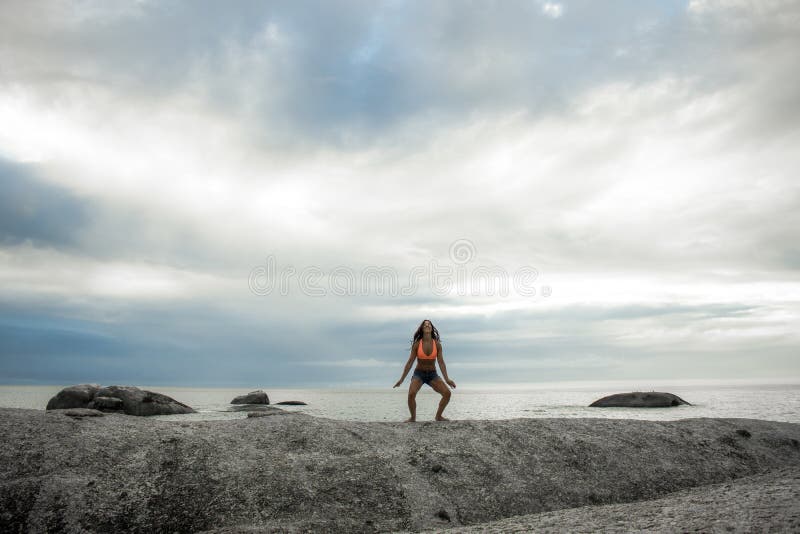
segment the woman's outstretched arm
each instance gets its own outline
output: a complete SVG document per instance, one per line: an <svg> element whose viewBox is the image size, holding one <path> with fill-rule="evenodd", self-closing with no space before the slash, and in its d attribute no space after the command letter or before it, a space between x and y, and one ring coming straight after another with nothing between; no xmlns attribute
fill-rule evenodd
<svg viewBox="0 0 800 534"><path fill-rule="evenodd" d="M415 342L412 346L409 358L406 364L400 380L392 387L397 387L401 385L412 366L415 360L415 350L417 343Z"/></svg>

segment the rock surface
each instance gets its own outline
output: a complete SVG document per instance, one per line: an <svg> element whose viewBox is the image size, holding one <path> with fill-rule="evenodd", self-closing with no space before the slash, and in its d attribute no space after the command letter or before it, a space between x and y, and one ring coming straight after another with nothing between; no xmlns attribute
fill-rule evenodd
<svg viewBox="0 0 800 534"><path fill-rule="evenodd" d="M268 412L273 413L278 412L283 413L286 411L282 409L271 405L248 404L246 405L234 405L229 407L227 411L234 412L239 412L243 411L250 412Z"/></svg>
<svg viewBox="0 0 800 534"><path fill-rule="evenodd" d="M122 399L114 397L97 396L89 403L89 407L100 410L113 411L124 411L124 403Z"/></svg>
<svg viewBox="0 0 800 534"><path fill-rule="evenodd" d="M96 393L96 397L111 397L120 399L122 403L122 408L125 414L141 416L195 413L194 409L166 395L141 389L131 386L111 386L102 388Z"/></svg>
<svg viewBox="0 0 800 534"><path fill-rule="evenodd" d="M244 395L238 396L234 398L231 402L231 404L269 404L269 398L266 392L262 390L256 390Z"/></svg>
<svg viewBox="0 0 800 534"><path fill-rule="evenodd" d="M247 416L248 418L259 417L264 417L268 416L279 415L278 414L274 412L260 411L249 411L247 412Z"/></svg>
<svg viewBox="0 0 800 534"><path fill-rule="evenodd" d="M609 395L593 402L589 407L669 407L683 405L690 405L690 403L675 395L670 393L660 392L632 392Z"/></svg>
<svg viewBox="0 0 800 534"><path fill-rule="evenodd" d="M66 409L77 408L99 410L105 412L120 412L130 415L144 416L195 413L194 409L168 396L162 394L140 389L133 386L115 386L102 387L97 384L82 384L64 388L49 401L45 410Z"/></svg>
<svg viewBox="0 0 800 534"><path fill-rule="evenodd" d="M67 387L63 389L52 398L49 401L46 407L47 410L56 409L79 408L86 408L90 402L94 399L96 392L102 387L98 384L80 384Z"/></svg>
<svg viewBox="0 0 800 534"><path fill-rule="evenodd" d="M53 414L61 414L72 417L93 417L104 416L105 414L99 410L87 408L70 408L66 409L56 409L50 410L46 413Z"/></svg>
<svg viewBox="0 0 800 534"><path fill-rule="evenodd" d="M519 516L470 527L458 527L458 533L474 534L527 533L533 532L562 533L695 532L743 533L762 532L800 532L800 468L783 468L772 472L746 477L729 482L721 483L680 491L663 498L632 503L572 508L538 514ZM445 533L453 530L440 529L422 531L428 533Z"/></svg>
<svg viewBox="0 0 800 534"><path fill-rule="evenodd" d="M706 495L705 484L729 484L738 479L779 469L800 469L800 424L743 419L690 419L674 421L652 421L609 419L527 419L402 423L337 421L284 410L274 416L215 421L169 421L111 413L101 417L74 418L44 411L2 408L0 420L0 531L180 532L381 532L474 526L516 516L547 513L569 513L564 509L600 505L616 505L666 497L679 490L697 489L696 497ZM630 514L611 510L604 517L622 526L639 524ZM775 509L781 521L793 521L796 514Z"/></svg>

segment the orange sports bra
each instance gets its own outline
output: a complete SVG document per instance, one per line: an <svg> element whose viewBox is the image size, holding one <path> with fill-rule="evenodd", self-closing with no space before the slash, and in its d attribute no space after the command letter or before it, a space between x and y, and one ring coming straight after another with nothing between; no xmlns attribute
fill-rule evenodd
<svg viewBox="0 0 800 534"><path fill-rule="evenodd" d="M437 349L435 340L433 340L433 352L429 355L425 354L423 348L423 342L420 338L417 353L417 358L425 360L431 360L436 359L437 355Z"/></svg>

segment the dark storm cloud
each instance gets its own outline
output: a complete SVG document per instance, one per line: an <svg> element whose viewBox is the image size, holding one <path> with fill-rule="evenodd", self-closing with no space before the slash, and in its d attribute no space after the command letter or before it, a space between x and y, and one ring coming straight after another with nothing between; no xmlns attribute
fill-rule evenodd
<svg viewBox="0 0 800 534"><path fill-rule="evenodd" d="M3 383L19 383L31 380L52 383L95 381L105 383L204 385L235 384L282 386L297 382L319 383L344 377L321 372L299 374L291 365L300 350L314 345L300 343L301 335L287 337L292 325L268 324L255 328L218 309L199 309L195 306L141 306L110 309L113 321L80 317L82 310L65 304L42 303L34 307L21 304L0 303L0 373Z"/></svg>
<svg viewBox="0 0 800 534"><path fill-rule="evenodd" d="M418 320L356 321L327 321L323 324L299 323L288 320L259 321L258 316L243 317L210 304L157 304L116 307L100 314L114 320L80 319L81 309L66 304L4 305L0 308L1 353L0 373L6 381L23 382L32 378L46 382L85 381L183 385L226 384L252 387L357 383L390 384L398 378L407 359L410 340ZM440 332L451 376L466 382L574 379L595 379L599 368L607 376L635 378L658 367L663 376L682 377L692 365L692 350L681 350L679 355L666 348L644 351L639 347L620 346L594 328L601 321L646 319L666 315L685 316L696 322L716 318L748 318L750 306L730 305L656 307L646 306L594 307L578 306L549 314L498 313L491 317L444 317L429 313ZM779 347L763 354L758 362L763 370L786 360L787 352ZM725 356L730 362L731 373L744 372L747 361L731 350ZM470 338L474 333L485 333L484 339ZM31 362L43 365L34 372ZM521 337L539 332L534 338Z"/></svg>
<svg viewBox="0 0 800 534"><path fill-rule="evenodd" d="M91 223L89 202L79 197L62 187L49 184L39 179L35 166L16 163L0 158L0 245L13 245L26 242L41 246L50 246L58 248L73 247L78 244L80 231Z"/></svg>
<svg viewBox="0 0 800 534"><path fill-rule="evenodd" d="M42 165L19 163L0 158L0 246L29 245L36 247L48 247L73 252L86 257L110 260L140 260L144 258L179 265L188 261L195 265L204 265L211 269L226 265L225 261L208 241L202 231L168 214L155 218L149 212L122 203L100 202L77 194L62 186L41 179Z"/></svg>

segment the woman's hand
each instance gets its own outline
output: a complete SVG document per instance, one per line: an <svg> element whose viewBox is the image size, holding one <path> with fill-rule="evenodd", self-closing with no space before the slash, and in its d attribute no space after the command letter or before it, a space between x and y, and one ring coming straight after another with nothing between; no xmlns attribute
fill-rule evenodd
<svg viewBox="0 0 800 534"><path fill-rule="evenodd" d="M392 387L395 388L401 385L403 381L402 378L401 380L397 380L399 381Z"/></svg>
<svg viewBox="0 0 800 534"><path fill-rule="evenodd" d="M450 379L447 379L446 381L448 385L449 385L453 388L456 388L456 385L454 381Z"/></svg>

